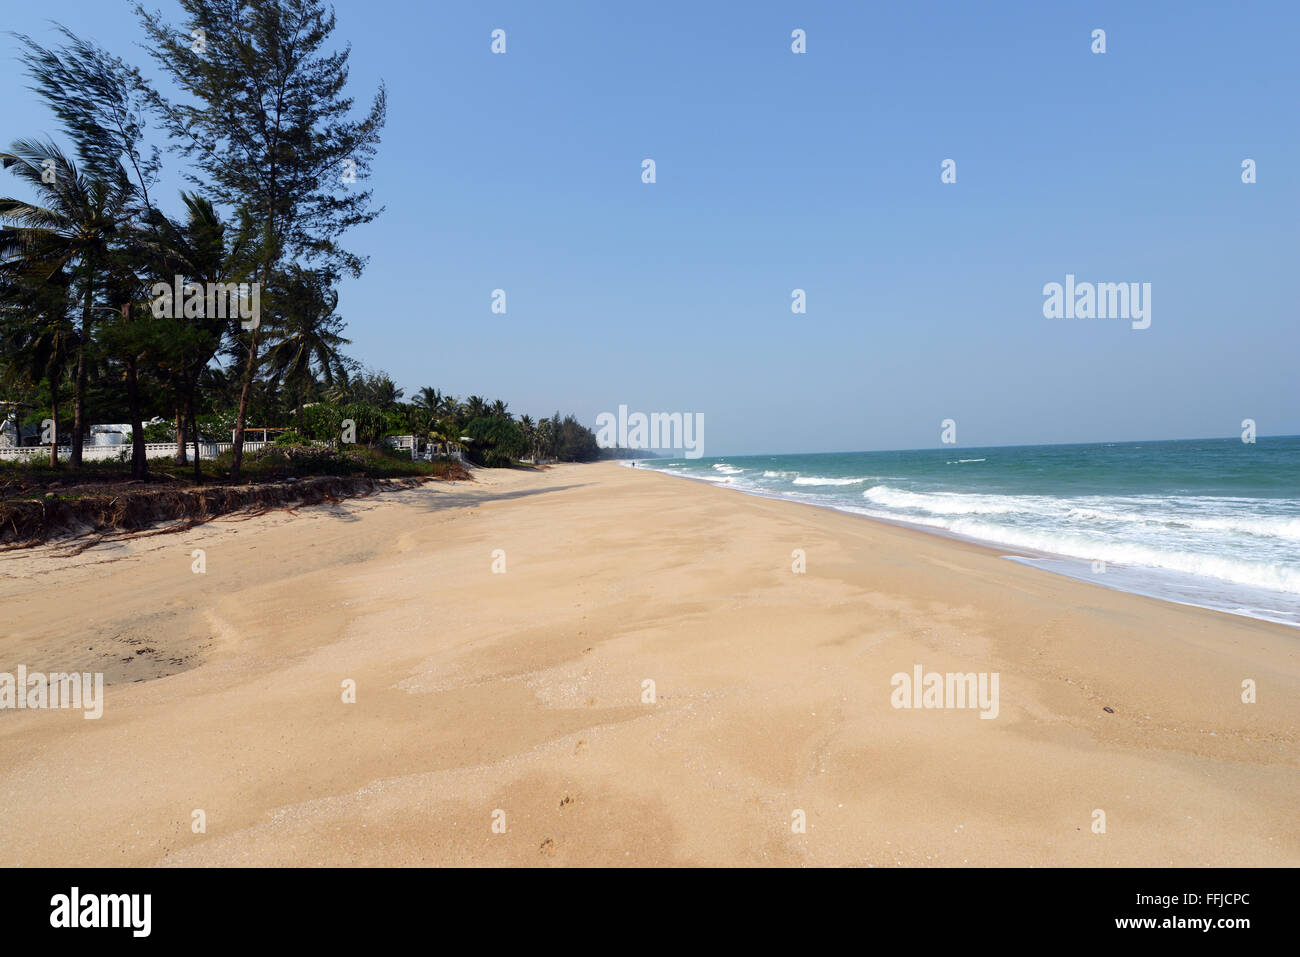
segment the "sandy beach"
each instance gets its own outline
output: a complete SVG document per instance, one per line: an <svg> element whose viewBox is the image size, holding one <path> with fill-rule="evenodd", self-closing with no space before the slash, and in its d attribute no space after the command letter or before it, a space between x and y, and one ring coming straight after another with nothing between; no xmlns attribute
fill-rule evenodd
<svg viewBox="0 0 1300 957"><path fill-rule="evenodd" d="M104 716L49 710L0 711L0 865L461 865L1094 866L1300 865L1299 633L1292 628L1112 591L1019 565L991 550L835 512L760 498L610 463L476 472L475 483L444 483L321 507L221 519L195 529L93 548L75 556L53 546L0 553L0 670L103 672ZM969 708L894 708L890 676L925 671L999 675L997 717ZM1243 680L1256 683L1257 702L1242 703ZM807 571L791 570L800 549Z"/></svg>

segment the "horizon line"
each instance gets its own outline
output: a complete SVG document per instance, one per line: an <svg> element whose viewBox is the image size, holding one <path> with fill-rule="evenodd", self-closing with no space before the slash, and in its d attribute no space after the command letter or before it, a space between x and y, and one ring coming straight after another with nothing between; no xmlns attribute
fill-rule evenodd
<svg viewBox="0 0 1300 957"><path fill-rule="evenodd" d="M949 446L921 447L901 449L841 449L806 452L761 452L727 453L722 455L700 456L701 459L731 457L754 457L766 455L781 455L785 456L808 455L855 454L868 453L937 451L945 448L971 450L1046 447L1050 448L1092 445L1120 445L1150 442L1226 441L1234 436L1201 436L1158 439L1114 440L1099 440L1075 442L1043 443L1017 443L977 446ZM1300 433L1299 434L1257 435L1255 439L1276 438L1300 438ZM630 452L659 451L655 449L634 449L619 447L610 447L603 451L626 451ZM653 457L671 460L681 459L685 456L664 455Z"/></svg>

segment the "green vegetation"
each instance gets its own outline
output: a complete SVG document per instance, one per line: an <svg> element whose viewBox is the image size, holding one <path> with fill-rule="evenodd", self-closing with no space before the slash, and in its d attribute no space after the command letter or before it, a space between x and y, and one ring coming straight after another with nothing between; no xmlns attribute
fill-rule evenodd
<svg viewBox="0 0 1300 957"><path fill-rule="evenodd" d="M470 477L464 467L454 459L440 458L429 462L411 460L408 454L387 449L358 446L331 448L304 444L300 441L277 441L275 445L250 452L245 457L243 475L249 482L275 482L318 475L339 476L364 476L370 478L426 478L459 479ZM53 467L43 460L0 461L0 501L28 498L62 488L97 491L120 485L129 478L129 446L121 446L121 459L88 460L77 470ZM231 452L214 459L201 461L205 482L224 482L229 472ZM196 484L185 470L168 471L155 460L154 481L187 486ZM84 492L64 493L53 491L55 497L76 497Z"/></svg>
<svg viewBox="0 0 1300 957"><path fill-rule="evenodd" d="M20 194L0 201L0 418L55 434L48 458L52 474L61 469L55 445L70 445L69 471L87 476L110 475L82 456L91 423L131 423L130 478L150 478L147 442L174 442L195 483L302 474L434 474L447 463L412 463L381 451L385 436L413 435L444 455L462 454L483 466L507 466L522 458L585 461L599 458L594 435L572 417L515 417L502 400L455 399L427 386L407 402L391 378L348 357L337 288L343 276L360 276L366 259L340 245L346 232L377 217L366 183L387 113L382 86L359 112L346 90L348 51L330 49L335 14L320 0L176 0L184 14L178 23L137 7L143 42L170 88L158 89L130 64L63 29L62 45L51 48L17 37L32 89L49 107L70 147L43 139L17 139L0 158ZM167 207L156 193L165 149L184 163L176 172L192 186ZM258 428L292 428L259 454L245 454L245 439ZM215 460L201 460L200 442L231 442L234 450ZM25 476L41 474L26 462L14 467Z"/></svg>

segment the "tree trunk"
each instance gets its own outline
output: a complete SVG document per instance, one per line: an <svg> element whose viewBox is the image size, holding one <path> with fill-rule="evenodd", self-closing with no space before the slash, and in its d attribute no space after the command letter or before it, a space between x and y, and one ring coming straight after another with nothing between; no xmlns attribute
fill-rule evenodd
<svg viewBox="0 0 1300 957"><path fill-rule="evenodd" d="M50 378L52 405L51 417L52 425L50 464L51 468L58 468L59 464L58 457L58 441L59 419L58 406L60 377L56 374L52 374Z"/></svg>
<svg viewBox="0 0 1300 957"><path fill-rule="evenodd" d="M126 389L132 428L132 464L131 473L133 479L148 480L148 469L144 438L144 429L140 405L136 358L132 356L126 360Z"/></svg>
<svg viewBox="0 0 1300 957"><path fill-rule="evenodd" d="M238 482L242 466L244 433L252 383L256 372L260 321L260 315L256 318L259 324L252 329L248 360L245 370L238 411L232 452L231 481ZM260 295L264 298L267 291L271 269L278 258L278 250L272 240L275 236L276 217L274 213L278 180L278 172L274 164L269 172L270 193L267 199L266 220L263 231L264 243L259 271Z"/></svg>
<svg viewBox="0 0 1300 957"><path fill-rule="evenodd" d="M200 452L200 442L196 418L194 400L194 391L190 390L187 396L187 415L192 432L194 455L194 478L195 484L202 484L203 479L202 474Z"/></svg>
<svg viewBox="0 0 1300 957"><path fill-rule="evenodd" d="M178 465L187 465L187 456L185 434L186 417L181 406L178 402L175 412L176 452L174 462Z"/></svg>
<svg viewBox="0 0 1300 957"><path fill-rule="evenodd" d="M245 370L233 440L232 461L230 478L231 482L238 482L242 465L244 433L253 377L256 366L258 329L252 330L248 360Z"/></svg>
<svg viewBox="0 0 1300 957"><path fill-rule="evenodd" d="M87 373L86 366L86 349L89 339L92 318L93 292L92 280L94 265L92 258L87 264L87 276L80 332L78 339L76 375L74 386L73 434L71 438L70 467L78 470L82 465L83 433L86 427L84 409Z"/></svg>

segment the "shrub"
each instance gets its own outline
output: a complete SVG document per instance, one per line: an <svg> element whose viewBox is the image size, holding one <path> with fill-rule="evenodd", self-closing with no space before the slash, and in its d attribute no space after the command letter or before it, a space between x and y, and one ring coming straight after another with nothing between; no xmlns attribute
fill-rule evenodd
<svg viewBox="0 0 1300 957"><path fill-rule="evenodd" d="M176 431L174 422L165 421L144 425L144 442L149 443L168 443L176 441ZM128 433L128 442L130 437Z"/></svg>
<svg viewBox="0 0 1300 957"><path fill-rule="evenodd" d="M500 417L481 417L473 420L465 427L464 434L474 440L467 451L472 462L490 467L508 467L516 459L523 455L527 448L527 442L521 430L511 419Z"/></svg>

